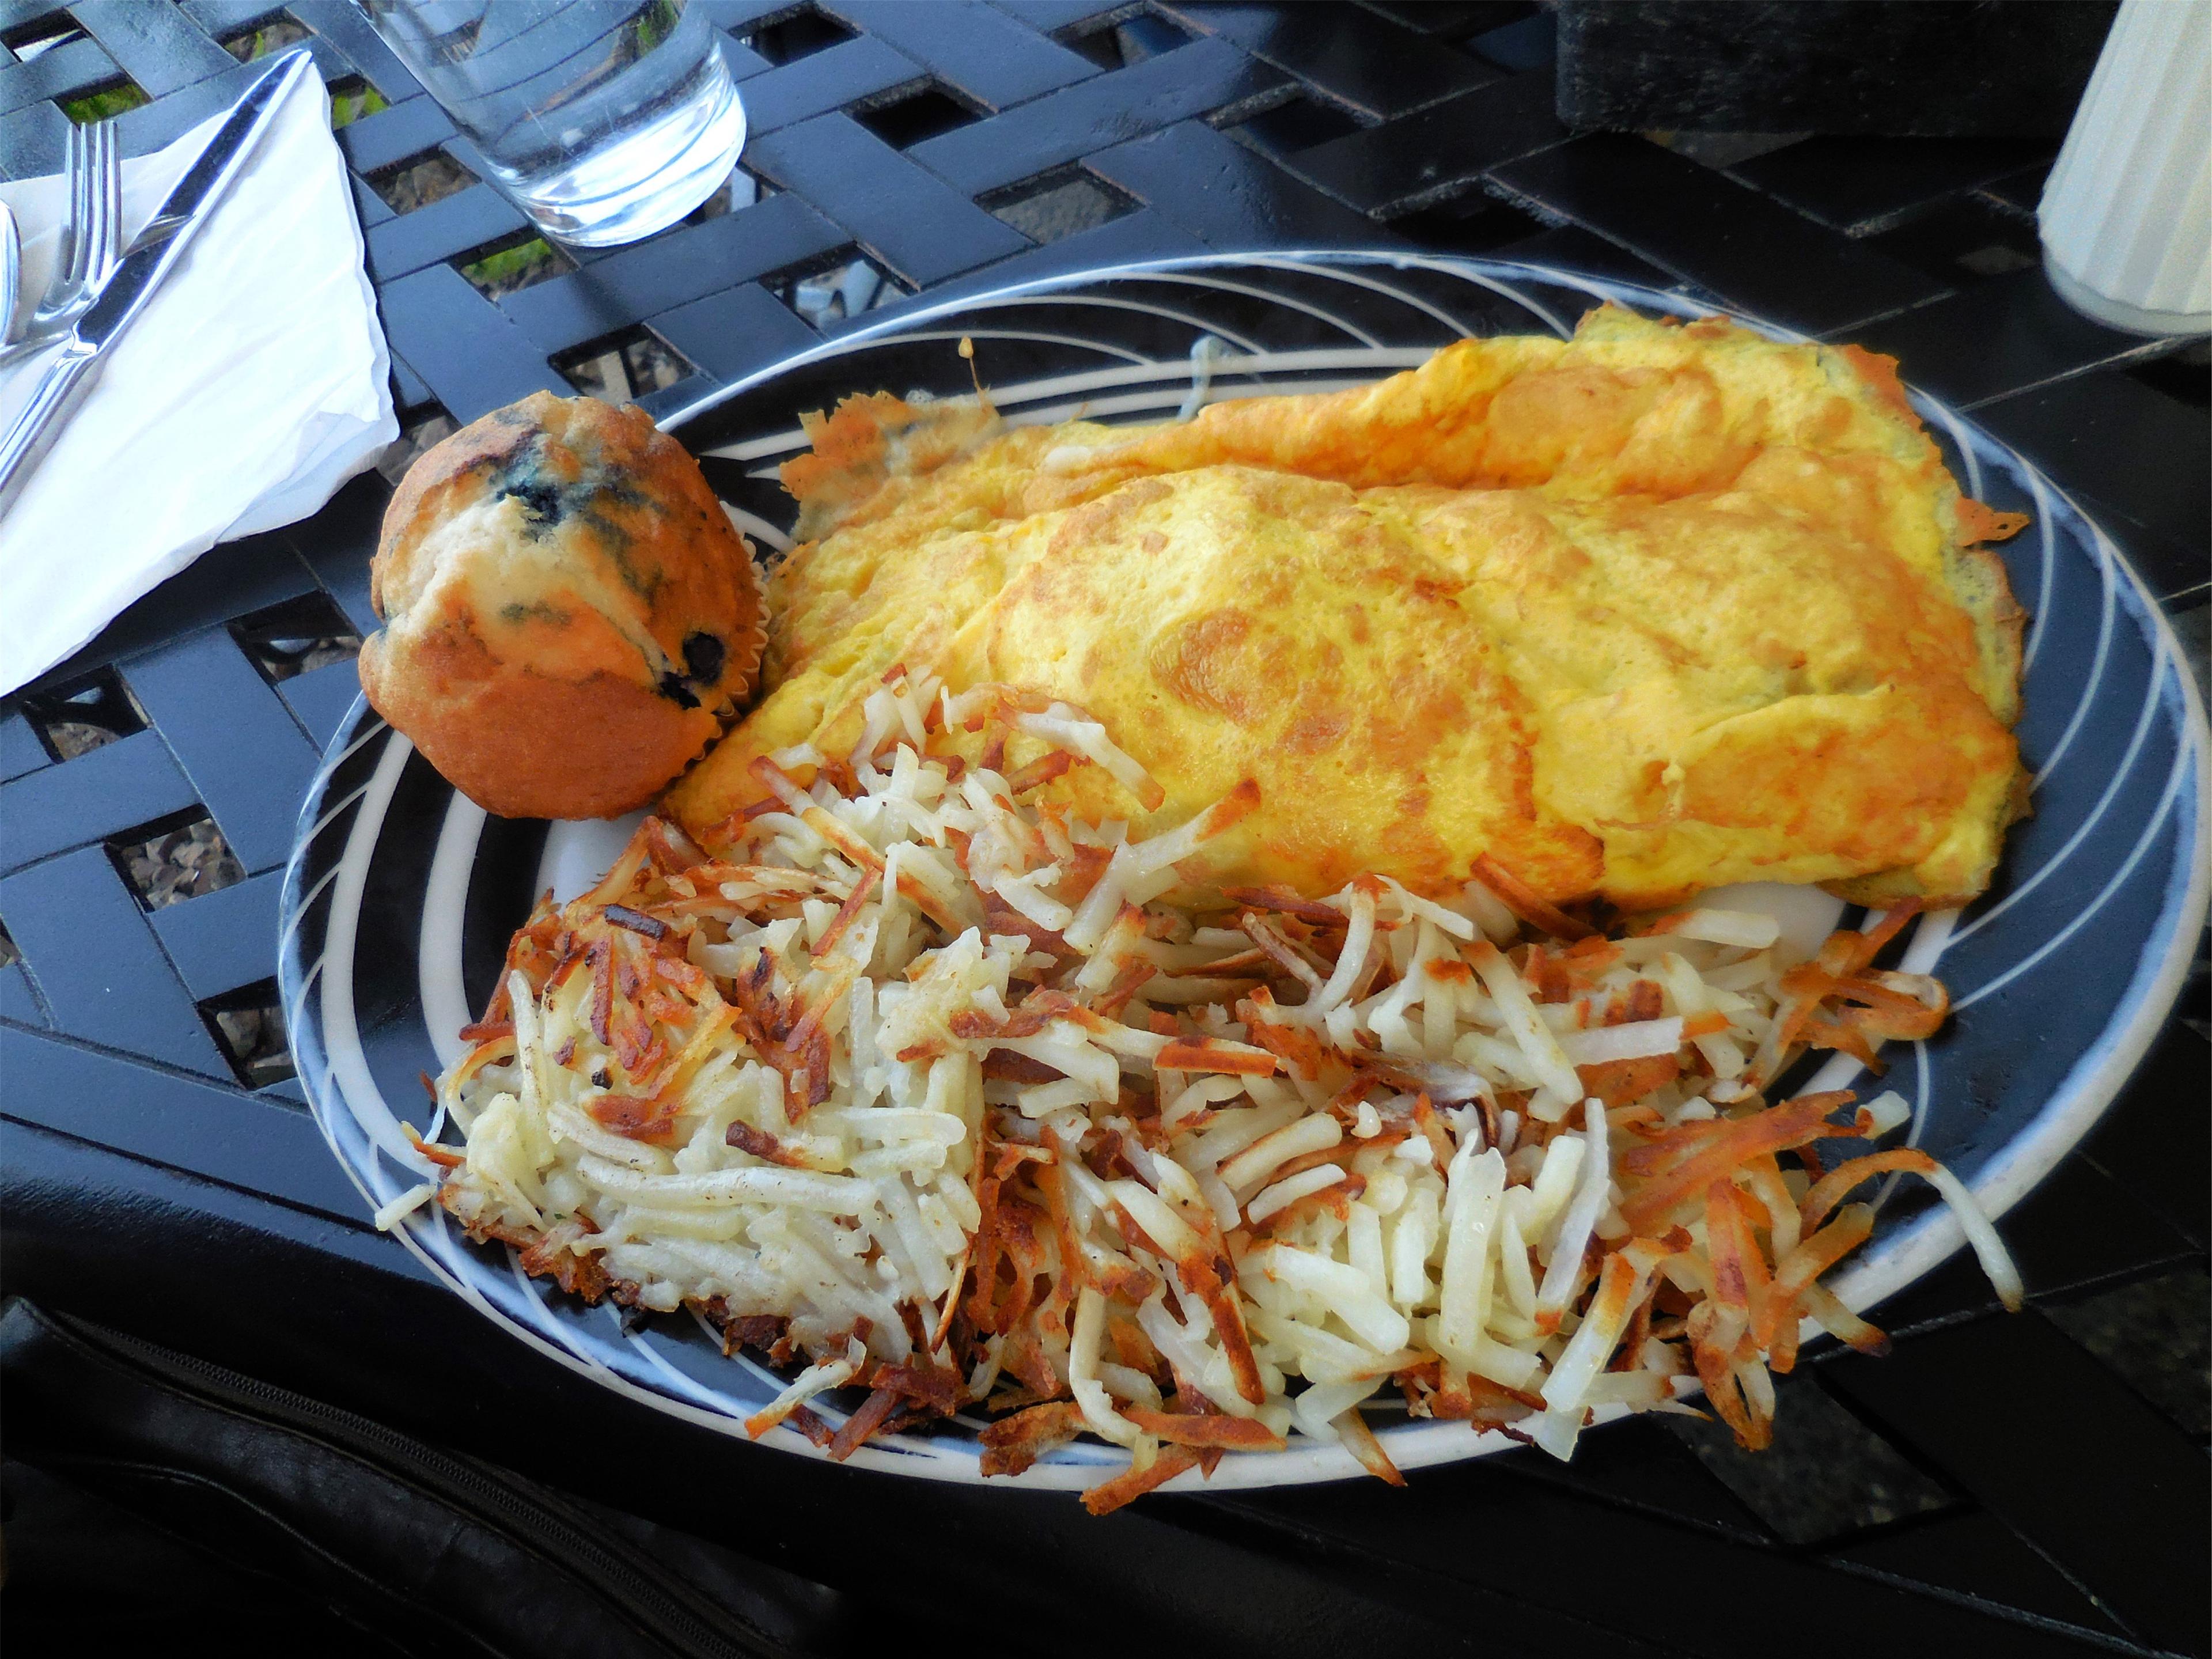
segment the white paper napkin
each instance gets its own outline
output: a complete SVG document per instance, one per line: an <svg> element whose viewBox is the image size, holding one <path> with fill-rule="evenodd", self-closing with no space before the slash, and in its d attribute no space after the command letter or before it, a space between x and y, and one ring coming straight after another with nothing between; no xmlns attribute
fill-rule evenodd
<svg viewBox="0 0 2212 1659"><path fill-rule="evenodd" d="M0 693L13 690L69 656L130 604L221 541L291 523L313 513L397 436L385 346L344 167L328 124L326 92L309 76L285 96L251 160L131 326L109 350L54 442L0 517ZM45 289L67 207L66 180L58 176L0 185L23 239L21 315ZM218 114L161 151L124 164L125 241L143 228L221 123ZM0 424L24 404L49 354L0 370Z"/></svg>

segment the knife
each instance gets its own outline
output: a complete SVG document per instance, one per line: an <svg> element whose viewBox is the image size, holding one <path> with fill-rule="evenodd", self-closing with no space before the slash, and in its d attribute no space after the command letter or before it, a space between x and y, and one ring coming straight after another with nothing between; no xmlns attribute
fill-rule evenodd
<svg viewBox="0 0 2212 1659"><path fill-rule="evenodd" d="M141 313L154 290L178 262L210 209L241 172L286 93L313 70L311 55L303 48L276 57L248 88L154 216L118 260L42 375L28 402L0 440L0 507L4 507L16 482L51 441L62 416L79 396L99 357Z"/></svg>

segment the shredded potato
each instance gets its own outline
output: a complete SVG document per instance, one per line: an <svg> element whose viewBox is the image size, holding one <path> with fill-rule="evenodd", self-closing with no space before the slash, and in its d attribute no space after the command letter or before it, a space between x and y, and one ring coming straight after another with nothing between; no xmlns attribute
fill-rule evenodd
<svg viewBox="0 0 2212 1659"><path fill-rule="evenodd" d="M1881 1040L1932 1030L1946 1004L1936 981L1871 968L1901 912L1796 961L1761 917L1695 908L1613 940L1541 905L1495 866L1443 901L1364 878L1328 900L1243 889L1194 911L1160 898L1257 799L1249 785L1152 842L1024 802L1026 791L1076 765L1133 766L1082 711L971 692L957 703L893 670L849 760L791 751L755 763L764 795L710 851L650 819L603 883L561 910L544 904L513 942L506 980L438 1095L465 1147L425 1146L447 1170L437 1198L475 1237L515 1245L524 1267L582 1296L665 1312L687 1305L777 1362L809 1361L748 1430L793 1423L845 1456L876 1432L982 1407L986 1474L1012 1473L1083 1432L1128 1447L1131 1468L1085 1498L1100 1512L1230 1453L1279 1449L1293 1435L1339 1444L1382 1480L1400 1480L1360 1408L1388 1388L1414 1417L1464 1419L1567 1454L1595 1407L1669 1407L1698 1387L1747 1446L1765 1444L1804 1319L1863 1348L1882 1340L1817 1281L1871 1230L1871 1209L1846 1199L1876 1173L1921 1174L1954 1205L2008 1301L2018 1279L1966 1189L1924 1154L1899 1148L1826 1167L1814 1146L1896 1127L1894 1097L1852 1115L1848 1093L1768 1104L1761 1093L1808 1046L1874 1057ZM1000 720L1002 770L963 763L938 740L946 721ZM805 1403L838 1387L868 1392L834 1433Z"/></svg>

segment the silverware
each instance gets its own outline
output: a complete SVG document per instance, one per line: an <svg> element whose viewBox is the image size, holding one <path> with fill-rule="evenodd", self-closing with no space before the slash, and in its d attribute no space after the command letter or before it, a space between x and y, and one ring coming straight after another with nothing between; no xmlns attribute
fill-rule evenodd
<svg viewBox="0 0 2212 1659"><path fill-rule="evenodd" d="M113 245L120 216L120 150L112 123L101 122L72 128L69 170L72 198L67 252L31 321L27 337L58 334L83 307L114 263Z"/></svg>
<svg viewBox="0 0 2212 1659"><path fill-rule="evenodd" d="M4 507L14 483L47 443L100 356L139 314L153 291L178 260L212 207L243 169L278 104L294 85L314 72L311 56L302 50L280 55L252 82L151 220L94 291L56 358L46 367L27 404L0 441L0 507Z"/></svg>
<svg viewBox="0 0 2212 1659"><path fill-rule="evenodd" d="M11 332L20 282L20 241L14 218L5 202L0 202L0 340Z"/></svg>
<svg viewBox="0 0 2212 1659"><path fill-rule="evenodd" d="M50 344L65 332L114 266L121 228L121 161L118 139L112 122L70 127L67 143L66 171L70 197L69 216L63 228L56 265L46 292L19 334L0 326L0 366ZM12 311L0 311L0 325L12 319Z"/></svg>

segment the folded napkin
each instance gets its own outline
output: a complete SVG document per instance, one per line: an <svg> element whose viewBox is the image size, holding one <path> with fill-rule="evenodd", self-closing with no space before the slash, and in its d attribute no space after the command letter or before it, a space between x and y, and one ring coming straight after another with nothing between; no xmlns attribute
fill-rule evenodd
<svg viewBox="0 0 2212 1659"><path fill-rule="evenodd" d="M0 694L19 687L84 645L124 608L216 544L308 516L397 436L384 343L345 169L329 126L326 93L312 75L286 94L249 161L130 329L110 349L51 447L0 516ZM53 266L69 197L64 177L0 183L23 240L21 315L38 302ZM145 225L221 123L216 115L161 151L124 164L125 244ZM50 353L0 369L0 428L23 405Z"/></svg>

